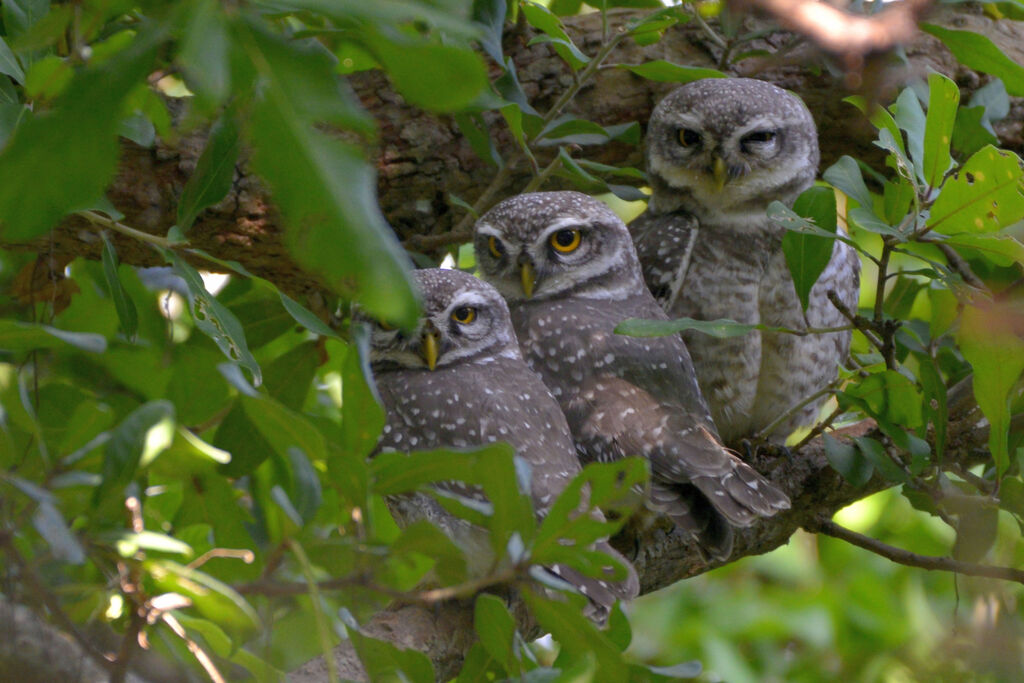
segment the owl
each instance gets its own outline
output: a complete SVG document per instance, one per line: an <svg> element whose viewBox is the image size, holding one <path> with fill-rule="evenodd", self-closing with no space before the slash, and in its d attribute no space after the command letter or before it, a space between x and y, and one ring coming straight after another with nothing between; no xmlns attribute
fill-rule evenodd
<svg viewBox="0 0 1024 683"><path fill-rule="evenodd" d="M442 448L472 448L495 442L508 442L530 467L530 494L537 514L543 518L563 488L581 469L566 420L547 388L523 361L505 302L494 288L469 274L453 270L430 269L415 271L415 280L422 297L422 317L412 334L370 321L370 364L387 420L377 447L379 451L407 451ZM432 496L422 493L394 497L388 502L402 526L424 518L436 524L463 549L473 574L484 575L495 559L485 530L447 512ZM545 568L589 598L588 615L602 621L616 599L632 599L640 589L633 567L603 540L594 545L628 570L625 579L607 580L586 576L562 565ZM454 493L465 499L484 499L481 490L455 481L434 484L442 492Z"/></svg>
<svg viewBox="0 0 1024 683"><path fill-rule="evenodd" d="M621 220L602 203L577 191L524 194L501 202L479 220L475 227L474 245L481 274L507 299L524 357L551 390L567 418L581 461L609 461L640 455L650 462L649 505L667 514L708 555L721 561L731 554L734 525L744 526L789 507L788 497L722 445L698 386L688 352L680 336L637 338L614 334L617 324L627 318L667 318L645 286L629 232Z"/></svg>
<svg viewBox="0 0 1024 683"><path fill-rule="evenodd" d="M749 79L708 79L688 83L669 94L653 111L646 135L647 172L653 192L646 211L629 225L647 285L671 318L720 319L794 329L841 327L847 322L826 296L832 289L849 309L856 310L860 264L853 249L836 239L830 262L811 291L806 314L802 309L781 247L785 228L766 217L766 209L774 199L789 205L814 182L819 159L816 128L809 111L799 98L767 82ZM731 445L756 434L780 444L794 429L813 424L826 395L791 410L831 383L850 349L850 331L802 336L757 331L724 340L688 330L684 335L713 418L725 442Z"/></svg>

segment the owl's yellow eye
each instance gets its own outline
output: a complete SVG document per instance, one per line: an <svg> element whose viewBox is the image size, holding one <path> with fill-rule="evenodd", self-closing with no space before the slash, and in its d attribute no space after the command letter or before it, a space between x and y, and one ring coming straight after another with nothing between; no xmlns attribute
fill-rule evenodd
<svg viewBox="0 0 1024 683"><path fill-rule="evenodd" d="M504 253L504 248L500 241L495 236L490 236L488 240L488 249L492 256L500 259Z"/></svg>
<svg viewBox="0 0 1024 683"><path fill-rule="evenodd" d="M679 143L684 147L689 147L697 145L701 142L701 135L693 130L684 128L679 130L678 135Z"/></svg>
<svg viewBox="0 0 1024 683"><path fill-rule="evenodd" d="M377 321L377 325L384 331L394 331L395 327L383 321Z"/></svg>
<svg viewBox="0 0 1024 683"><path fill-rule="evenodd" d="M476 319L477 313L475 308L468 306L460 306L453 311L451 315L451 319L461 324L470 324Z"/></svg>
<svg viewBox="0 0 1024 683"><path fill-rule="evenodd" d="M577 229L563 229L552 234L549 241L552 247L557 251L561 253L569 253L578 248L581 242L581 232Z"/></svg>

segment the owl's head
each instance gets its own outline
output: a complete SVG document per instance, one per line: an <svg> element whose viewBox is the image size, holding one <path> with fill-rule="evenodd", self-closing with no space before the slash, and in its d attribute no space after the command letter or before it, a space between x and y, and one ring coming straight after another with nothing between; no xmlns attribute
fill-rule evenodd
<svg viewBox="0 0 1024 683"><path fill-rule="evenodd" d="M648 173L653 191L651 207L655 212L667 212L682 208L702 216L731 212L762 212L771 201L777 199L789 204L813 182L820 161L815 123L801 98L767 82L742 78L698 80L679 87L664 98L652 112L645 140Z"/></svg>
<svg viewBox="0 0 1024 683"><path fill-rule="evenodd" d="M614 298L643 292L643 285L639 265L629 232L619 217L600 201L578 191L528 193L510 198L498 204L480 219L475 226L474 243L477 261L483 277L497 288L508 301L515 302L530 298L547 299L570 295L591 298Z"/></svg>
<svg viewBox="0 0 1024 683"><path fill-rule="evenodd" d="M507 305L498 292L491 286L470 274L455 270L439 269L414 270L414 283L421 294L422 314L413 332L405 331L362 317L360 321L370 328L370 353L371 365L375 372L394 370L432 370L463 363L488 363L499 357L521 358Z"/></svg>

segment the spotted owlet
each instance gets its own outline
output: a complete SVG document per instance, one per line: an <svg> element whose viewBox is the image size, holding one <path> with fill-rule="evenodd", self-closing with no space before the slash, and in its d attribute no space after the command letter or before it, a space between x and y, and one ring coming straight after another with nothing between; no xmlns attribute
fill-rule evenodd
<svg viewBox="0 0 1024 683"><path fill-rule="evenodd" d="M816 128L809 111L799 98L767 82L748 79L706 79L687 84L670 93L653 111L646 135L647 170L653 193L646 212L629 225L648 286L671 318L719 319L797 329L841 327L847 322L826 295L832 289L849 309L856 310L860 264L853 249L836 239L830 261L811 291L806 314L801 308L781 245L785 228L766 217L766 209L774 199L789 205L815 181L819 158ZM690 330L683 334L696 366L698 379L723 439L730 444L763 431L790 409L832 383L850 348L850 331L802 336L758 331L723 340ZM806 404L763 436L779 443L795 429L813 423L826 395Z"/></svg>
<svg viewBox="0 0 1024 683"><path fill-rule="evenodd" d="M443 448L471 448L495 442L508 442L529 466L531 495L537 515L543 517L564 487L581 470L565 418L547 388L523 361L504 300L494 288L469 274L453 270L428 269L414 272L424 309L415 332L407 333L371 322L371 366L387 419L377 449L385 452ZM447 512L430 494L420 493L394 497L389 503L402 525L424 518L434 522L464 550L473 573L484 574L494 561L486 531ZM589 613L601 621L616 599L631 599L638 594L638 580L630 564L603 540L594 547L611 556L627 570L626 578L618 580L591 578L559 564L548 569L590 599ZM483 493L474 487L451 481L435 484L436 488L470 499L482 499Z"/></svg>
<svg viewBox="0 0 1024 683"><path fill-rule="evenodd" d="M651 468L650 505L666 514L708 554L717 559L728 558L732 545L732 525L743 526L790 506L786 496L722 445L699 389L689 355L681 337L639 338L614 334L616 325L626 318L667 318L643 283L639 265L626 225L602 203L577 191L524 194L501 202L476 223L475 248L481 273L508 301L526 362L543 378L565 413L582 461L611 461L634 455L648 459Z"/></svg>

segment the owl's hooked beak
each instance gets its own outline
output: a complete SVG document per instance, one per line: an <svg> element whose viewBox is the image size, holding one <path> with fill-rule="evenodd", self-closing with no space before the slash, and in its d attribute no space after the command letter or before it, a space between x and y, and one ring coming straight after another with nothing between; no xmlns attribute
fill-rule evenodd
<svg viewBox="0 0 1024 683"><path fill-rule="evenodd" d="M536 279L534 267L530 261L523 259L520 264L521 286L526 298L531 298Z"/></svg>
<svg viewBox="0 0 1024 683"><path fill-rule="evenodd" d="M721 157L716 156L714 162L712 170L713 172L714 188L716 192L721 192L728 178L728 172L727 167L724 161Z"/></svg>
<svg viewBox="0 0 1024 683"><path fill-rule="evenodd" d="M432 371L436 368L439 351L439 333L433 325L428 322L422 333L421 353L428 368Z"/></svg>

